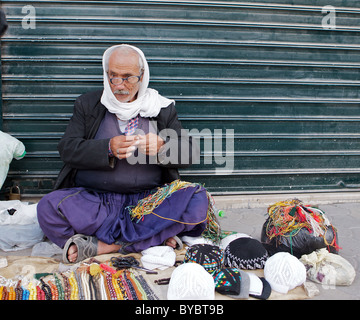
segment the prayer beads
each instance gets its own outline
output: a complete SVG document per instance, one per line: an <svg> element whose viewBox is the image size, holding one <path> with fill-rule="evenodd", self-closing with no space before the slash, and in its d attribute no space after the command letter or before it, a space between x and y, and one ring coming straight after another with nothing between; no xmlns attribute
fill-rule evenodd
<svg viewBox="0 0 360 320"><path fill-rule="evenodd" d="M64 300L70 300L71 294L71 290L69 280L67 276L66 276L62 273L60 274L62 275L64 282Z"/></svg>
<svg viewBox="0 0 360 320"><path fill-rule="evenodd" d="M36 296L37 300L45 300L45 294L41 288L39 288L41 287L37 285L36 288L36 292L37 292Z"/></svg>
<svg viewBox="0 0 360 320"><path fill-rule="evenodd" d="M117 279L114 274L112 277L112 284L115 290L116 296L117 296L117 300L123 300L123 296L119 287L117 283Z"/></svg>
<svg viewBox="0 0 360 320"><path fill-rule="evenodd" d="M22 301L23 300L29 300L30 291L26 289L23 289Z"/></svg>
<svg viewBox="0 0 360 320"><path fill-rule="evenodd" d="M71 289L70 300L79 300L78 293L78 288L77 281L76 281L74 272L72 272L69 278L69 282Z"/></svg>
<svg viewBox="0 0 360 320"><path fill-rule="evenodd" d="M15 292L14 287L10 287L9 296L8 295L8 300L16 300L16 296Z"/></svg>
<svg viewBox="0 0 360 320"><path fill-rule="evenodd" d="M15 289L16 300L22 300L23 293L23 289L21 287L21 280L19 280Z"/></svg>
<svg viewBox="0 0 360 320"><path fill-rule="evenodd" d="M37 291L35 286L31 281L28 286L29 294L29 300L36 300Z"/></svg>
<svg viewBox="0 0 360 320"><path fill-rule="evenodd" d="M45 300L52 300L51 289L49 286L49 285L46 284L43 279L40 279L41 285L41 289L44 293L45 297Z"/></svg>
<svg viewBox="0 0 360 320"><path fill-rule="evenodd" d="M109 273L107 273L106 276L106 281L110 294L110 299L113 300L117 300L117 298L115 290L112 284L112 275Z"/></svg>
<svg viewBox="0 0 360 320"><path fill-rule="evenodd" d="M59 295L57 287L54 283L49 280L48 282L48 286L49 285L51 290L52 300L59 300Z"/></svg>
<svg viewBox="0 0 360 320"><path fill-rule="evenodd" d="M87 264L83 264L74 271L67 271L63 273L37 273L32 280L17 277L16 280L8 280L2 277L0 288L0 300L130 300L157 299L151 288L138 271L131 269L122 269L117 271L103 263L92 263L91 265Z"/></svg>
<svg viewBox="0 0 360 320"><path fill-rule="evenodd" d="M6 287L3 288L2 300L8 300L8 292Z"/></svg>
<svg viewBox="0 0 360 320"><path fill-rule="evenodd" d="M64 291L63 291L60 279L58 278L56 274L54 274L55 282L55 284L57 288L58 292L58 296L59 300L64 300Z"/></svg>

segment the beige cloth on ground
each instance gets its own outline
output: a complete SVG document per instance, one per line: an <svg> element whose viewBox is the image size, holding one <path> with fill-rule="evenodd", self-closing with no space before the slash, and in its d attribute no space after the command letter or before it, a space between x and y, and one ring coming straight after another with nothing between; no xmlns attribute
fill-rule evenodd
<svg viewBox="0 0 360 320"><path fill-rule="evenodd" d="M8 266L0 269L0 275L8 279L13 279L20 275L31 277L36 273L54 273L59 272L59 266L62 270L65 267L76 267L76 265L64 265L56 259L52 258L37 257L7 256ZM156 285L155 280L166 278L170 278L175 267L170 267L165 270L156 270L159 274L148 274L144 271L139 271L160 300L166 300L168 285ZM303 286L299 286L286 294L282 294L272 291L269 300L301 300L309 298L307 295ZM120 254L107 254L105 255L100 255L95 257L98 261L106 263L109 262L111 257L124 256ZM186 250L185 248L181 250L175 250L176 254L176 261L183 261ZM215 292L215 300L237 300ZM258 270L250 270L260 277L264 276L262 268ZM140 261L141 254L129 254ZM248 298L252 300L258 300L254 298ZM84 262L88 261L90 259L86 259Z"/></svg>

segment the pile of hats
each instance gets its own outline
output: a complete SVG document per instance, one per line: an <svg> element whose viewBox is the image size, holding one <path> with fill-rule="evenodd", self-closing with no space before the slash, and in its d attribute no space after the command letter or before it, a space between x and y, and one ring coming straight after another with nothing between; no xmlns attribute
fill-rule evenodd
<svg viewBox="0 0 360 320"><path fill-rule="evenodd" d="M295 257L288 253L280 252L270 257L261 242L245 234L237 233L224 238L219 246L208 244L197 244L187 247L183 264L177 267L172 274L169 284L168 293L168 299L173 300L200 299L215 300L215 292L237 299L246 299L250 297L261 299L269 299L272 290L285 294L290 290L304 283L306 279L306 271L304 265ZM259 277L251 270L264 269L264 277Z"/></svg>

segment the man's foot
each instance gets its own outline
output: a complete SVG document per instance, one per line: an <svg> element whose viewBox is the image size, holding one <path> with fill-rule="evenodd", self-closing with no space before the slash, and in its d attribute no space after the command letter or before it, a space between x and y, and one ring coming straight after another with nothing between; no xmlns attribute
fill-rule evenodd
<svg viewBox="0 0 360 320"><path fill-rule="evenodd" d="M71 244L69 248L67 253L68 261L72 263L76 261L77 257L77 246L75 244Z"/></svg>
<svg viewBox="0 0 360 320"><path fill-rule="evenodd" d="M164 243L164 245L166 245L174 249L182 250L181 249L183 248L183 244L181 240L176 236L175 236L167 239Z"/></svg>
<svg viewBox="0 0 360 320"><path fill-rule="evenodd" d="M114 253L119 251L121 247L121 245L110 244L110 245L98 240L97 242L97 246L96 255L98 255L110 253ZM79 254L77 245L75 243L71 243L67 251L67 258L70 263L74 263L78 261L77 260Z"/></svg>
<svg viewBox="0 0 360 320"><path fill-rule="evenodd" d="M177 244L176 240L172 237L168 238L165 242L165 246L166 245L175 249L177 245Z"/></svg>

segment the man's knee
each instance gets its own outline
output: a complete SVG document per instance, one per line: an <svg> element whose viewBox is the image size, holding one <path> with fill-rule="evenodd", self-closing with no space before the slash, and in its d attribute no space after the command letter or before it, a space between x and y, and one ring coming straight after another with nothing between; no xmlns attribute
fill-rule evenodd
<svg viewBox="0 0 360 320"><path fill-rule="evenodd" d="M200 188L202 189L196 192L195 192L191 200L189 207L191 212L201 218L205 219L206 217L209 204L209 200L207 196L207 193L205 188Z"/></svg>
<svg viewBox="0 0 360 320"><path fill-rule="evenodd" d="M54 198L56 198L56 194L53 194L57 191L54 191L46 195L38 202L37 209L37 216L40 227L44 230L44 232L51 228L51 226L62 224L64 220L59 214L57 209L57 205L58 201Z"/></svg>

